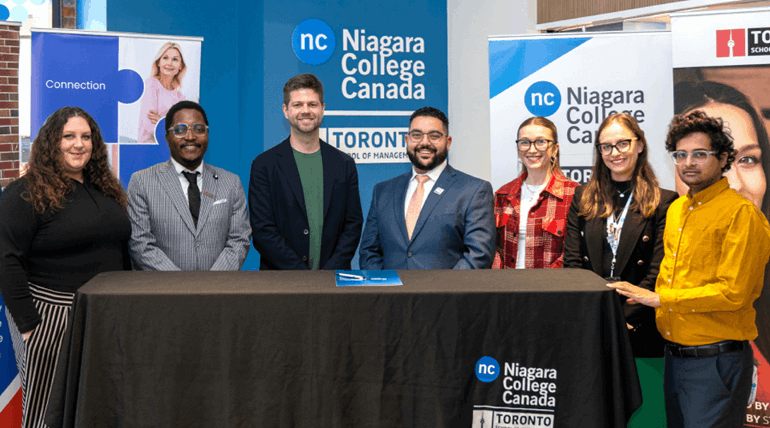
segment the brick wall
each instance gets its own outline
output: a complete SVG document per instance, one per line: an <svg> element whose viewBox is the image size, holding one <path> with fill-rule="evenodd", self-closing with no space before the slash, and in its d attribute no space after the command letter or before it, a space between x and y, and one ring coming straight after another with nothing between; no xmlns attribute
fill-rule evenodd
<svg viewBox="0 0 770 428"><path fill-rule="evenodd" d="M19 61L19 32L21 24L12 22L1 22L0 27L0 185L4 187L19 176L19 113L18 98L19 94L18 87Z"/></svg>
<svg viewBox="0 0 770 428"><path fill-rule="evenodd" d="M77 29L77 15L76 11L77 9L76 0L62 0L61 23L62 28L73 29Z"/></svg>

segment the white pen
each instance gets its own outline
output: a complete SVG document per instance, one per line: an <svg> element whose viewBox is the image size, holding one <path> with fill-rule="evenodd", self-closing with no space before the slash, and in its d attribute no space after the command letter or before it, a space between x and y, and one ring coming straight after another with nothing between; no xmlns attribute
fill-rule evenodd
<svg viewBox="0 0 770 428"><path fill-rule="evenodd" d="M364 276L351 274L341 273L341 272L336 274L345 279L356 280L363 280L366 278L362 277Z"/></svg>

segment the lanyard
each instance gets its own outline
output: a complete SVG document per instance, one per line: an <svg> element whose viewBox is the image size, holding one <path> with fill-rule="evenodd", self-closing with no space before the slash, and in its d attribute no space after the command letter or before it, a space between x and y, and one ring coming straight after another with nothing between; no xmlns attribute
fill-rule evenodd
<svg viewBox="0 0 770 428"><path fill-rule="evenodd" d="M611 248L613 255L610 276L614 277L614 271L616 263L616 257L620 238L625 219L633 198L633 193L631 193L619 218L615 220L613 215L610 215L607 219L607 240Z"/></svg>

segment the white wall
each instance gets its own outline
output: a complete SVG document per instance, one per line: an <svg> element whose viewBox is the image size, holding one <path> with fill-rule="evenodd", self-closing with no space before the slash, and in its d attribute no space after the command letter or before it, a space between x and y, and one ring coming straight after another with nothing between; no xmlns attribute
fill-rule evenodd
<svg viewBox="0 0 770 428"><path fill-rule="evenodd" d="M448 0L448 33L449 107L450 133L454 139L448 157L452 165L463 172L488 180L491 179L488 48L488 36L535 33L537 0ZM510 161L515 164L516 159Z"/></svg>

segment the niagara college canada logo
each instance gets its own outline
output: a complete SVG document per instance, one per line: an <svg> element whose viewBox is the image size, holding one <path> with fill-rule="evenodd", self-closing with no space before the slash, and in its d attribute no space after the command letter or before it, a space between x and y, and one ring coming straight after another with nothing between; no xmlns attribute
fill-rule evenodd
<svg viewBox="0 0 770 428"><path fill-rule="evenodd" d="M500 372L500 366L498 362L494 358L490 357L484 356L477 361L475 368L475 373L477 378L481 381L487 383L494 381L499 376Z"/></svg>
<svg viewBox="0 0 770 428"><path fill-rule="evenodd" d="M527 90L524 97L524 103L529 112L535 116L539 116L546 117L550 116L556 112L560 106L561 102L561 95L559 90L553 83L546 81L540 81L531 85Z"/></svg>
<svg viewBox="0 0 770 428"><path fill-rule="evenodd" d="M316 19L307 19L299 24L295 29L292 35L292 47L296 56L302 61L310 65L320 65L330 59L335 49L336 39L330 26L322 20Z"/></svg>
<svg viewBox="0 0 770 428"><path fill-rule="evenodd" d="M716 55L718 58L729 57L741 57L746 56L746 29L729 29L725 30L716 30Z"/></svg>

